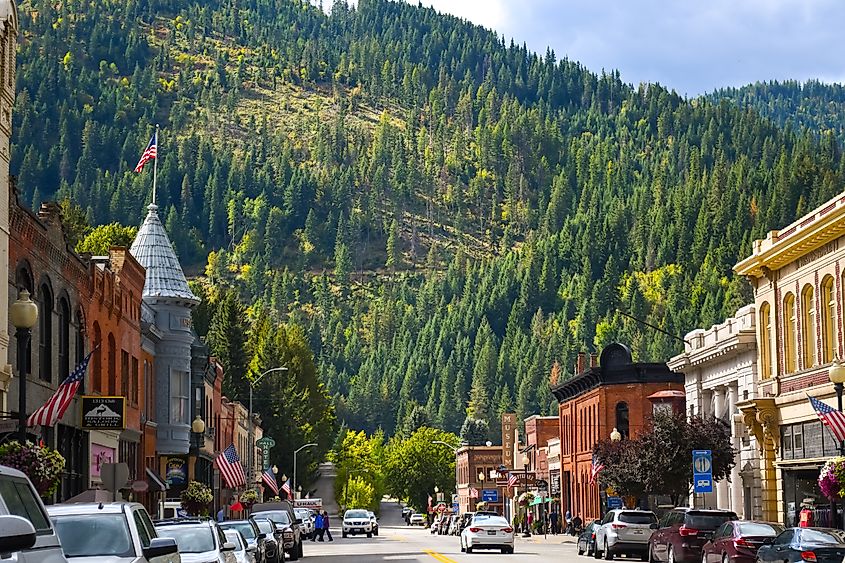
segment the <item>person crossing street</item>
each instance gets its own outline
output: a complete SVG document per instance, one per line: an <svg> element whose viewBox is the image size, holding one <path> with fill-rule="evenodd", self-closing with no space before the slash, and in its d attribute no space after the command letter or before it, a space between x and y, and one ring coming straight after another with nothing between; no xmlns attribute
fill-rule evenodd
<svg viewBox="0 0 845 563"><path fill-rule="evenodd" d="M316 516L314 524L315 530L312 536L311 540L312 542L316 540L322 542L324 541L323 536L324 532L323 527L323 516L319 511Z"/></svg>
<svg viewBox="0 0 845 563"><path fill-rule="evenodd" d="M327 511L324 511L322 517L322 522L323 530L328 538L329 543L333 541L333 539L330 530L330 521L329 516ZM322 540L323 533L321 532L321 542Z"/></svg>

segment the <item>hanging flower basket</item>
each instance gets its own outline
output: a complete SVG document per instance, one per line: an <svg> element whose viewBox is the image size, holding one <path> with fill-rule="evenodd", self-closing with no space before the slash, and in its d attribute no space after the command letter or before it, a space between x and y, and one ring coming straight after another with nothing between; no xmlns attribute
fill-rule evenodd
<svg viewBox="0 0 845 563"><path fill-rule="evenodd" d="M191 481L185 490L181 493L180 498L182 507L189 515L198 516L207 516L209 513L208 507L214 498L211 490L208 486L196 481Z"/></svg>
<svg viewBox="0 0 845 563"><path fill-rule="evenodd" d="M19 470L27 475L42 498L48 498L57 490L66 461L59 452L51 448L35 444L28 441L22 445L17 441L0 444L0 465L5 465Z"/></svg>
<svg viewBox="0 0 845 563"><path fill-rule="evenodd" d="M248 489L241 494L239 500L243 506L249 509L257 502L258 498L257 492L253 489Z"/></svg>
<svg viewBox="0 0 845 563"><path fill-rule="evenodd" d="M530 492L524 492L519 496L518 501L519 506L528 506L533 501L535 497L534 493Z"/></svg>
<svg viewBox="0 0 845 563"><path fill-rule="evenodd" d="M820 472L818 479L819 486L823 494L830 499L840 499L845 498L845 457L837 457L825 463Z"/></svg>

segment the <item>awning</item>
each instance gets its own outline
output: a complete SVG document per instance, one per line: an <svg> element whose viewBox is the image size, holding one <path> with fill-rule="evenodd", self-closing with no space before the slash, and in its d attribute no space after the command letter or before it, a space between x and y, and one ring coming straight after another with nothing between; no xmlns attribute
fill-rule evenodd
<svg viewBox="0 0 845 563"><path fill-rule="evenodd" d="M147 479L150 485L149 492L162 492L168 490L169 486L154 472L150 468L146 468Z"/></svg>

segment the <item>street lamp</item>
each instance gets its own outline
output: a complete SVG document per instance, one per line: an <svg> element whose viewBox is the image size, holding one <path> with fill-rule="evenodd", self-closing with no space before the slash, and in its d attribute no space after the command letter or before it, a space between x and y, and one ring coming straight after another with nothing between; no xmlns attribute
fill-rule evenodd
<svg viewBox="0 0 845 563"><path fill-rule="evenodd" d="M620 432L619 432L617 428L613 428L612 432L610 434L610 440L613 442L618 442L622 440L622 436Z"/></svg>
<svg viewBox="0 0 845 563"><path fill-rule="evenodd" d="M201 437L205 431L206 425L205 423L199 414L197 414L191 425L191 431L195 438L196 442L196 446L198 450L201 448Z"/></svg>
<svg viewBox="0 0 845 563"><path fill-rule="evenodd" d="M31 338L31 329L36 324L38 317L38 307L30 298L30 293L25 289L20 289L18 299L9 307L9 318L12 324L16 328L17 356L19 383L19 406L18 410L19 428L19 439L22 445L26 442L27 434L27 375L29 360L27 356L28 348Z"/></svg>
<svg viewBox="0 0 845 563"><path fill-rule="evenodd" d="M483 471L480 471L478 475L478 478L479 482L482 482L482 485L485 478Z"/></svg>
<svg viewBox="0 0 845 563"><path fill-rule="evenodd" d="M254 465L254 461L255 445L253 431L253 390L255 385L266 375L273 372L288 371L288 368L283 366L271 368L263 372L256 378L249 382L248 436L249 447L248 458L248 484L250 488L255 488Z"/></svg>
<svg viewBox="0 0 845 563"><path fill-rule="evenodd" d="M843 385L845 382L845 364L844 366L837 356L833 361L828 375L830 380L834 385L834 387L837 397L837 403L839 412L843 412ZM840 455L845 455L845 441L840 441L839 447ZM843 511L843 516L845 516L845 511Z"/></svg>
<svg viewBox="0 0 845 563"><path fill-rule="evenodd" d="M311 447L317 446L317 443L309 443L302 446L294 451L293 470L293 477L291 485L293 491L295 490L297 469L297 456L298 452L306 448Z"/></svg>
<svg viewBox="0 0 845 563"><path fill-rule="evenodd" d="M277 475L279 470L277 469L279 468L275 465L272 466L272 471L274 475Z"/></svg>
<svg viewBox="0 0 845 563"><path fill-rule="evenodd" d="M436 444L443 445L449 448L454 452L452 453L456 453L458 449L462 446L454 446L446 442L438 440L436 440L431 442L432 444Z"/></svg>

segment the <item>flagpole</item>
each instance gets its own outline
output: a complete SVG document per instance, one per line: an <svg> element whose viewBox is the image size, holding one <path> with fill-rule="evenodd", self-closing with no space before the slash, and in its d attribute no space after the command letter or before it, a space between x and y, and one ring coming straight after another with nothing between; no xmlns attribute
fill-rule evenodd
<svg viewBox="0 0 845 563"><path fill-rule="evenodd" d="M157 173L157 169L158 141L159 125L156 123L155 136L156 152L156 156L157 157L153 158L154 164L153 180L152 199L152 204L156 204L156 191Z"/></svg>

